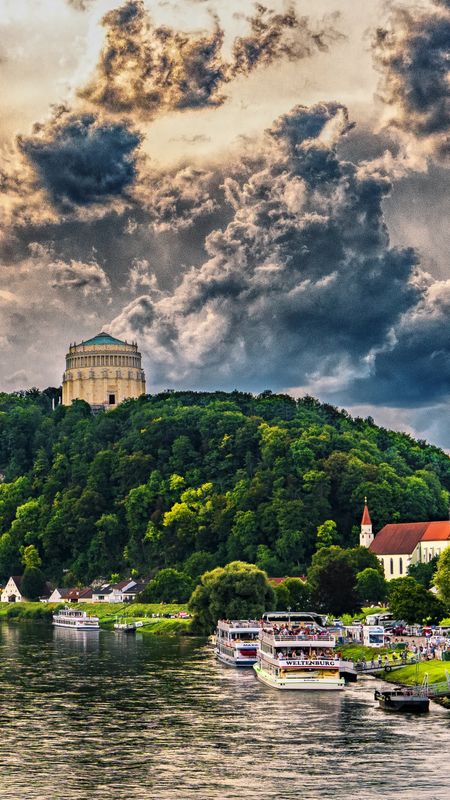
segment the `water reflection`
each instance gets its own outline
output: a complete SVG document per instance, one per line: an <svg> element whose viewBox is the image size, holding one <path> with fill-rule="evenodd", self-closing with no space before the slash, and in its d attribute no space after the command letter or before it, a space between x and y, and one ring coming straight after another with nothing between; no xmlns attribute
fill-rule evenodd
<svg viewBox="0 0 450 800"><path fill-rule="evenodd" d="M264 800L333 798L367 800L400 796L404 799L441 800L450 794L450 778L444 769L434 771L432 777L423 767L444 755L450 746L449 714L433 704L428 717L391 716L378 709L373 700L374 681L355 684L342 693L285 693L270 689L256 680L252 671L237 671L216 663L203 640L118 635L107 631L83 633L37 625L0 626L2 725L0 800L99 800L107 797L113 800L229 800L239 798Z"/></svg>

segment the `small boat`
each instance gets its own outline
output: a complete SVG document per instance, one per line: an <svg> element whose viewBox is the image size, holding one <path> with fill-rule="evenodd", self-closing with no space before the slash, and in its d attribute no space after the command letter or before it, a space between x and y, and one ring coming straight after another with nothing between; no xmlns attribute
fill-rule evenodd
<svg viewBox="0 0 450 800"><path fill-rule="evenodd" d="M114 629L120 632L131 633L135 632L137 628L143 627L144 623L141 621L126 621L121 622L116 622L114 625Z"/></svg>
<svg viewBox="0 0 450 800"><path fill-rule="evenodd" d="M260 625L258 621L244 620L219 620L217 626L215 640L215 652L218 659L229 666L240 667L251 667L256 663L259 644L258 636L259 636Z"/></svg>
<svg viewBox="0 0 450 800"><path fill-rule="evenodd" d="M380 707L384 710L388 711L417 713L423 713L429 711L429 697L418 687L413 687L409 688L403 687L395 687L394 689L384 690L375 690L374 695L374 699L378 701Z"/></svg>
<svg viewBox="0 0 450 800"><path fill-rule="evenodd" d="M53 625L57 627L62 627L85 631L92 630L100 630L99 619L97 616L88 616L86 612L68 607L65 608L61 609L53 615Z"/></svg>

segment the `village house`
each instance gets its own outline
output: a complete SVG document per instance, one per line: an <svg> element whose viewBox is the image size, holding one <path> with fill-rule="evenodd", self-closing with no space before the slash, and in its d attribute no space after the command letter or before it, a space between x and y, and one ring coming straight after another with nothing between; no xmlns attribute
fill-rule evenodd
<svg viewBox="0 0 450 800"><path fill-rule="evenodd" d="M129 579L113 584L104 584L99 588L92 591L92 602L98 602L121 603L135 601L136 597L144 588L145 584Z"/></svg>
<svg viewBox="0 0 450 800"><path fill-rule="evenodd" d="M55 588L52 592L48 599L48 602L65 602L69 603L84 602L90 602L92 598L92 589L88 587L86 588Z"/></svg>
<svg viewBox="0 0 450 800"><path fill-rule="evenodd" d="M22 576L11 576L8 580L1 594L0 598L1 602L19 602L24 599L21 592L21 588Z"/></svg>
<svg viewBox="0 0 450 800"><path fill-rule="evenodd" d="M387 524L374 536L372 530L372 525L366 499L361 524L360 545L366 547L376 554L383 566L386 580L407 576L409 565L429 562L435 555L440 555L443 550L450 545L450 520L400 523Z"/></svg>

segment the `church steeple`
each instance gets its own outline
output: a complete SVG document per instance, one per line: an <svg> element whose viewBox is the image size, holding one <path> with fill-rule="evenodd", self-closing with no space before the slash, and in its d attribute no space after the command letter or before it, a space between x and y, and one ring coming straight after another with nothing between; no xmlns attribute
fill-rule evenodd
<svg viewBox="0 0 450 800"><path fill-rule="evenodd" d="M374 537L372 530L372 524L368 507L367 502L367 496L364 499L364 508L362 517L361 521L360 540L360 546L368 548L373 541Z"/></svg>

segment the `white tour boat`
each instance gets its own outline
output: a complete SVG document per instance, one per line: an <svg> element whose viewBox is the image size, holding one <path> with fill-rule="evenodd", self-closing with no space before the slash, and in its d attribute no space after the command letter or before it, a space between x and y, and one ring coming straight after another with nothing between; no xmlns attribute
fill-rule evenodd
<svg viewBox="0 0 450 800"><path fill-rule="evenodd" d="M88 616L86 612L74 608L66 607L61 609L53 615L53 626L62 627L85 631L90 630L100 630L99 618L95 616Z"/></svg>
<svg viewBox="0 0 450 800"><path fill-rule="evenodd" d="M317 614L305 612L296 612L289 614L280 612L265 615L260 632L260 645L257 661L254 667L258 679L269 686L284 690L342 690L345 684L344 679L339 676L340 660L335 651L335 638L323 625L322 618Z"/></svg>
<svg viewBox="0 0 450 800"><path fill-rule="evenodd" d="M256 662L259 643L260 622L249 620L219 620L217 626L215 640L215 651L217 658L227 665L238 667L253 666Z"/></svg>

